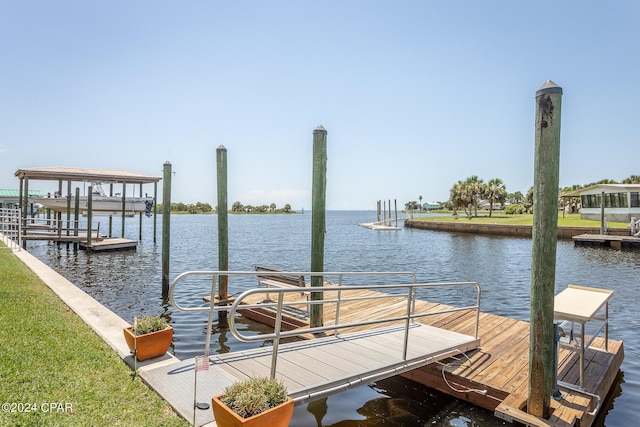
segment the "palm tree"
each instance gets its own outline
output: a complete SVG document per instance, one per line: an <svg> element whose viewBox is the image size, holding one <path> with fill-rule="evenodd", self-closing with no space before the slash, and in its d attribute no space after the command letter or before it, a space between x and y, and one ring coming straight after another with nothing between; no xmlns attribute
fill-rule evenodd
<svg viewBox="0 0 640 427"><path fill-rule="evenodd" d="M498 178L493 178L487 183L486 188L485 196L489 203L489 217L492 217L493 206L495 202L501 203L503 207L507 195L506 188L502 180Z"/></svg>
<svg viewBox="0 0 640 427"><path fill-rule="evenodd" d="M475 175L472 175L465 180L464 184L467 188L467 190L470 194L471 199L471 203L474 208L474 216L478 217L477 216L477 208L478 202L485 192L485 188L486 186L482 179Z"/></svg>
<svg viewBox="0 0 640 427"><path fill-rule="evenodd" d="M527 213L533 213L534 192L534 190L533 186L531 186L528 191L524 199L523 200L523 205Z"/></svg>
<svg viewBox="0 0 640 427"><path fill-rule="evenodd" d="M460 180L451 187L450 192L450 200L452 204L453 210L453 214L457 216L457 209L462 208L469 218L471 218L472 193L470 193L468 185L464 182ZM469 209L467 212L467 207Z"/></svg>
<svg viewBox="0 0 640 427"><path fill-rule="evenodd" d="M420 194L419 199L420 204L419 209L420 212L422 209L422 200L423 198Z"/></svg>

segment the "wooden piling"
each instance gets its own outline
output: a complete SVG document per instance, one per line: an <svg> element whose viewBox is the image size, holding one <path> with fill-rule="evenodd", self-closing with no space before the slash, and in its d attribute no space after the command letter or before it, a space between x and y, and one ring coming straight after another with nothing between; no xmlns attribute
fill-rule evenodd
<svg viewBox="0 0 640 427"><path fill-rule="evenodd" d="M74 212L74 236L78 236L79 221L80 215L79 203L80 201L80 191L79 187L76 187L75 191ZM73 246L75 251L77 251L78 247L78 243L74 242Z"/></svg>
<svg viewBox="0 0 640 427"><path fill-rule="evenodd" d="M62 237L61 236L62 230L62 213L61 211L57 211L55 215L56 220L57 234L58 238ZM62 181L60 178L58 181L58 196L62 198ZM60 242L60 241L56 242L59 246Z"/></svg>
<svg viewBox="0 0 640 427"><path fill-rule="evenodd" d="M113 219L113 215L111 214L109 214L108 231L108 236L110 239L113 235L112 233ZM113 183L110 183L109 192L109 196L112 197L113 195Z"/></svg>
<svg viewBox="0 0 640 427"><path fill-rule="evenodd" d="M171 199L171 162L165 161L163 168L163 192L162 215L162 292L163 298L167 298L170 284L169 279L169 267L170 245L170 221Z"/></svg>
<svg viewBox="0 0 640 427"><path fill-rule="evenodd" d="M142 236L143 214L141 211L139 214L139 238L140 242L142 240ZM141 182L139 185L139 197L142 197L142 194L143 186Z"/></svg>
<svg viewBox="0 0 640 427"><path fill-rule="evenodd" d="M560 140L561 106L562 89L549 79L536 93L535 148L534 173L534 190L531 280L530 323L529 376L528 413L541 418L548 418L550 414L550 402L552 389L553 369L554 331L553 327L558 210L557 205L559 174Z"/></svg>
<svg viewBox="0 0 640 427"><path fill-rule="evenodd" d="M21 205L21 218L23 234L26 234L27 216L28 194L28 177L24 177L24 179L21 179L20 187L21 191L20 203ZM26 249L26 240L23 238L22 243L23 249Z"/></svg>
<svg viewBox="0 0 640 427"><path fill-rule="evenodd" d="M311 272L322 272L324 269L324 241L326 230L325 206L326 202L326 176L327 154L327 132L320 124L313 132L313 160L312 193L312 225L311 248ZM323 326L323 307L319 304L312 304L310 308L310 323L311 327L318 327ZM322 276L315 276L311 278L311 286L322 287L324 281ZM311 300L323 300L322 293L315 292L311 294Z"/></svg>
<svg viewBox="0 0 640 427"><path fill-rule="evenodd" d="M87 243L85 247L90 248L92 244L92 221L93 211L92 209L93 187L89 185L88 189L87 208L87 230L86 234L87 238Z"/></svg>
<svg viewBox="0 0 640 427"><path fill-rule="evenodd" d="M216 150L217 189L217 212L218 234L218 270L223 271L228 271L228 222L227 179L227 149L221 144ZM228 297L228 276L219 276L218 293L220 301L225 301ZM219 319L226 318L226 311L219 312Z"/></svg>
<svg viewBox="0 0 640 427"><path fill-rule="evenodd" d="M71 221L71 198L72 184L71 180L67 180L67 194L66 199L67 197L66 212L66 235L68 236L70 235ZM69 243L67 243L67 248L69 247Z"/></svg>
<svg viewBox="0 0 640 427"><path fill-rule="evenodd" d="M600 234L603 235L607 234L606 226L605 211L605 193L603 190L601 193L601 209Z"/></svg>
<svg viewBox="0 0 640 427"><path fill-rule="evenodd" d="M158 188L157 182L154 182L153 211L153 239L154 245L157 241L157 236L156 238L157 232L157 186Z"/></svg>
<svg viewBox="0 0 640 427"><path fill-rule="evenodd" d="M126 183L122 183L122 198L121 219L121 238L125 238L125 224L126 202Z"/></svg>

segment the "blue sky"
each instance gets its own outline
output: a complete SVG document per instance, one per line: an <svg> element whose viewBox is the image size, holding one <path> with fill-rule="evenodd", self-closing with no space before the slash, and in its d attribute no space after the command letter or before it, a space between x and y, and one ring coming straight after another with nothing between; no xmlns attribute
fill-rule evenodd
<svg viewBox="0 0 640 427"><path fill-rule="evenodd" d="M606 178L620 180L640 173L637 153L640 111L640 3L633 1L599 2L569 1L286 1L0 1L0 188L18 188L17 168L59 166L123 169L161 176L164 161L173 163L172 201L216 203L215 150L221 144L228 149L228 198L248 204L290 203L294 209L311 207L312 131L319 123L328 130L327 209L375 209L377 199L397 199L399 206L410 200L444 201L453 183L474 174L485 180L500 177L510 191L527 191L533 180L535 91L549 78L563 88L560 186L582 184ZM29 186L47 191L58 184L39 181Z"/></svg>

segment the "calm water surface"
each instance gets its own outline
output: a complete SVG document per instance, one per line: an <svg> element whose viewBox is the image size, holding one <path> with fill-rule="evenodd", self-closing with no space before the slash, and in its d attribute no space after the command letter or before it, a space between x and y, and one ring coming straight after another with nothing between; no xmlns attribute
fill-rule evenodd
<svg viewBox="0 0 640 427"><path fill-rule="evenodd" d="M398 231L374 231L356 226L360 222L375 221L375 211L333 211L327 213L327 231L325 243L325 271L414 271L420 282L477 281L482 287L482 311L528 321L531 251L531 241L527 239L495 237L405 229ZM206 314L187 314L176 311L161 297L161 236L153 243L153 221L143 217L143 239L136 252L89 254L42 242L29 244L30 251L127 321L132 321L134 315L163 314L170 319L175 329L173 351L178 358L183 359L203 354L206 331ZM612 289L615 293L610 304L610 337L625 341L625 357L618 383L599 423L608 426L637 425L636 408L640 402L640 320L637 314L638 278L640 271L640 251L620 251L592 248L575 248L571 242L560 241L557 252L556 293L570 283ZM394 378L348 390L325 399L296 407L291 426L301 427L312 426L500 426L505 424L486 411L400 378ZM306 271L310 269L310 214L300 215L229 215L229 270L252 270L255 264L286 270ZM171 222L171 279L187 270L217 270L217 223L214 215L173 215ZM211 351L221 353L256 345L237 342L226 329L214 327ZM188 283L176 297L184 305L199 305L209 292L208 283ZM424 299L440 298L443 303L463 303L464 296L421 294ZM255 285L254 280L229 283L230 292L236 294ZM126 237L138 239L138 219L126 221ZM242 321L241 326L247 331L259 331L260 326L252 322ZM119 237L120 227L119 218L114 218L113 233ZM100 217L102 230L106 229L107 218ZM158 219L158 234L162 226Z"/></svg>

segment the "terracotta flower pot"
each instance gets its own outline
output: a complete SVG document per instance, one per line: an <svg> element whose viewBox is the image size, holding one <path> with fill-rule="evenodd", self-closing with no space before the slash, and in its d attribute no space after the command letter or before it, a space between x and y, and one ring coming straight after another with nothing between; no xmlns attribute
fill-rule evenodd
<svg viewBox="0 0 640 427"><path fill-rule="evenodd" d="M216 423L220 427L287 427L292 417L294 406L294 401L290 398L285 402L275 407L261 413L248 418L242 418L236 413L224 404L220 399L223 395L219 395L212 398L212 407Z"/></svg>
<svg viewBox="0 0 640 427"><path fill-rule="evenodd" d="M131 330L133 327L128 327L124 328L124 334L128 347L132 350L136 349L136 358L140 361L164 355L171 344L173 335L173 328L169 326L163 330L142 335L136 337Z"/></svg>

